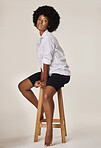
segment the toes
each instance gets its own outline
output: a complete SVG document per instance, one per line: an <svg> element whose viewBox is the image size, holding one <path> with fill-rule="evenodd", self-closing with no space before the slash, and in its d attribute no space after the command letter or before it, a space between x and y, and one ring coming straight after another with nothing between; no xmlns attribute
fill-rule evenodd
<svg viewBox="0 0 101 148"><path fill-rule="evenodd" d="M50 146L52 143L52 135L47 135L47 131L46 133L45 140L45 146Z"/></svg>
<svg viewBox="0 0 101 148"><path fill-rule="evenodd" d="M51 143L47 143L49 144L45 144L45 146L49 146L53 144Z"/></svg>

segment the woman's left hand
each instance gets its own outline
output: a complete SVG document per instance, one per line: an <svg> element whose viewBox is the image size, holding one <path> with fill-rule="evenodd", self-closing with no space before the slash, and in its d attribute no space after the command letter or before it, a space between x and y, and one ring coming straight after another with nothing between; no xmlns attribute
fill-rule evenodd
<svg viewBox="0 0 101 148"><path fill-rule="evenodd" d="M47 82L44 81L40 82L40 86L41 88L45 88L46 87L46 83Z"/></svg>

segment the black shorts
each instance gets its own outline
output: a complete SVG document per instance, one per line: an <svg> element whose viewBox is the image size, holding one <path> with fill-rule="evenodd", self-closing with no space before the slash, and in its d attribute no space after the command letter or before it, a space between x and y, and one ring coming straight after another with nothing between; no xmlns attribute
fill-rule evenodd
<svg viewBox="0 0 101 148"><path fill-rule="evenodd" d="M53 73L50 77L48 74L48 79L46 83L46 86L50 85L48 86L53 86L56 90L57 92L62 86L63 88L64 84L68 83L70 80L70 76L62 75L57 73ZM38 73L35 73L28 77L28 78L32 83L34 87L35 81L37 81L41 79L41 72L36 72Z"/></svg>

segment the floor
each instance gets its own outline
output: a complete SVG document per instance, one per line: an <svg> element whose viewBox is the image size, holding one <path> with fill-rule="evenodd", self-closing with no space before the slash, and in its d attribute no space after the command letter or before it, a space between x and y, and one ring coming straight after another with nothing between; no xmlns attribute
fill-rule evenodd
<svg viewBox="0 0 101 148"><path fill-rule="evenodd" d="M101 148L101 131L100 127L96 126L85 126L85 128L75 128L68 132L67 130L68 137L67 135L66 139L66 143L62 143L61 140L61 136L60 129L53 128L53 142L51 146L47 146L49 147L58 148ZM44 144L45 130L46 132L45 128L42 128L41 136L38 137L38 142L34 142L34 137L33 135L28 137L18 138L11 139L5 140L0 140L0 148L35 148L33 147L39 148L43 148L45 147Z"/></svg>

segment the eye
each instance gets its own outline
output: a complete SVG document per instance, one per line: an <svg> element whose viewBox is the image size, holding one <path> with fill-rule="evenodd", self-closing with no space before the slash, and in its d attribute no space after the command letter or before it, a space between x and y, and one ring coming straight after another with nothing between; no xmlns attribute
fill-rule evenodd
<svg viewBox="0 0 101 148"><path fill-rule="evenodd" d="M47 20L44 20L44 22L47 22Z"/></svg>

